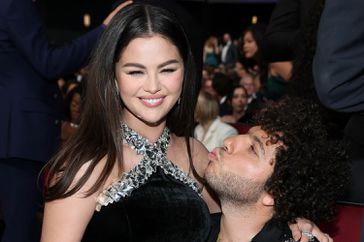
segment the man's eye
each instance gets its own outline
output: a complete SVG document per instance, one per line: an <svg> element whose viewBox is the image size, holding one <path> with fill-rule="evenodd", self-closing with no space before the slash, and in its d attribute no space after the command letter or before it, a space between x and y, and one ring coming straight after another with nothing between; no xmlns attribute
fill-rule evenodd
<svg viewBox="0 0 364 242"><path fill-rule="evenodd" d="M250 148L250 152L256 155L257 155L257 154L253 145L251 145Z"/></svg>
<svg viewBox="0 0 364 242"><path fill-rule="evenodd" d="M130 71L126 73L129 75L141 75L144 73L141 71Z"/></svg>
<svg viewBox="0 0 364 242"><path fill-rule="evenodd" d="M164 69L160 72L165 73L172 73L177 70L172 68L166 68L168 69Z"/></svg>

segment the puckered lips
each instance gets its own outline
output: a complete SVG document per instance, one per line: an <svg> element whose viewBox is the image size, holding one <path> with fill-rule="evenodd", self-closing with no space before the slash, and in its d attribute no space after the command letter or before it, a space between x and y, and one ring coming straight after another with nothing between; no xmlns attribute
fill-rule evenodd
<svg viewBox="0 0 364 242"><path fill-rule="evenodd" d="M210 152L208 154L208 159L211 161L218 161L219 157L219 152L220 148L215 148Z"/></svg>

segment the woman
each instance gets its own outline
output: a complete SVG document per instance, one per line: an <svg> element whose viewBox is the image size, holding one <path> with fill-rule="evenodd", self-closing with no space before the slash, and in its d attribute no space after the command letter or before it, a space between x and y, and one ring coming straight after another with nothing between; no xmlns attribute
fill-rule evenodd
<svg viewBox="0 0 364 242"><path fill-rule="evenodd" d="M246 59L251 61L251 67L250 71L258 75L259 77L259 84L262 86L264 95L267 99L276 100L280 99L286 92L287 84L291 76L292 64L291 62L277 62L268 64L265 60L262 52L263 44L263 37L265 29L265 26L261 25L253 25L248 27L243 34L243 52Z"/></svg>
<svg viewBox="0 0 364 242"><path fill-rule="evenodd" d="M219 114L219 105L217 99L208 92L201 91L198 97L195 113L195 121L199 123L196 127L194 133L194 137L198 140L202 142L209 151L211 151L216 147L222 147L224 139L230 136L237 135L238 133L236 129L229 125L221 121Z"/></svg>
<svg viewBox="0 0 364 242"><path fill-rule="evenodd" d="M79 126L80 110L81 103L82 89L80 85L78 85L78 86L72 89L68 94L65 101L67 110L66 109L67 120L62 123L61 132L61 145L65 145L64 144L71 136L75 134L78 129Z"/></svg>
<svg viewBox="0 0 364 242"><path fill-rule="evenodd" d="M201 180L207 165L207 150L198 142L190 138L194 122L193 115L198 85L195 65L190 44L184 30L177 17L165 9L145 4L131 4L117 14L102 36L92 58L89 79L79 128L77 132L47 166L49 173L41 242L118 241L204 241L210 229L210 213L219 212L220 208L207 191Z"/></svg>
<svg viewBox="0 0 364 242"><path fill-rule="evenodd" d="M209 213L219 211L219 207L207 192L201 181L207 162L207 152L201 144L189 138L193 125L193 111L195 106L197 82L194 62L187 36L175 16L168 11L151 5L133 4L118 14L103 34L92 60L92 64L79 131L52 161L49 165L50 184L47 190L42 241L89 241L135 241L204 241L209 231Z"/></svg>
<svg viewBox="0 0 364 242"><path fill-rule="evenodd" d="M247 110L248 101L248 97L247 90L242 86L239 85L234 87L233 88L232 92L228 95L228 99L231 106L232 112L232 113L228 115L225 115L220 119L224 122L233 124L236 123L247 123L249 122L251 118L251 114L246 112Z"/></svg>
<svg viewBox="0 0 364 242"><path fill-rule="evenodd" d="M203 61L205 65L212 67L216 67L219 65L219 61L218 57L219 51L218 44L218 40L216 36L210 36L206 41L204 45L203 52Z"/></svg>

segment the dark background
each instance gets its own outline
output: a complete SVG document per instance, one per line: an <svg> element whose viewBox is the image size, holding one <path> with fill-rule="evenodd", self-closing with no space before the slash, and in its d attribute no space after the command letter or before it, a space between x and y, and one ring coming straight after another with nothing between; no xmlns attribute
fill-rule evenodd
<svg viewBox="0 0 364 242"><path fill-rule="evenodd" d="M226 32L231 33L234 38L239 38L245 27L251 24L252 16L257 16L259 23L268 23L272 11L275 5L274 0L207 0L203 1L197 0L182 1L176 1L181 5L194 17L201 27L201 36L204 38L212 34L219 36ZM115 1L109 0L69 0L55 1L37 0L46 22L49 33L50 39L57 43L62 43L80 35L90 29L100 24L110 11ZM91 15L91 26L87 28L83 26L83 16L86 12Z"/></svg>

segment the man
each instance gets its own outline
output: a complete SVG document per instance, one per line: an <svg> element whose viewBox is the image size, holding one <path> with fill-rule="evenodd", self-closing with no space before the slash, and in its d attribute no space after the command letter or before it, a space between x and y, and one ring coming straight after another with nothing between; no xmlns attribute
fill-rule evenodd
<svg viewBox="0 0 364 242"><path fill-rule="evenodd" d="M233 86L233 82L231 78L230 78L225 74L218 72L219 73L215 73L212 79L212 87L215 91L217 95L217 98L219 102L219 116L222 116L221 117L225 115L230 114L231 110L230 106L227 99L228 94L232 91Z"/></svg>
<svg viewBox="0 0 364 242"><path fill-rule="evenodd" d="M364 99L364 11L364 1L358 0L350 0L346 1L336 0L325 1L324 9L320 20L317 38L317 46L313 64L313 72L316 90L322 104L331 109L343 113L349 113L351 116L344 129L345 137L350 145L350 150L349 157L352 175L352 181L349 194L343 198L346 202L364 205ZM364 242L364 213L363 215L360 241Z"/></svg>
<svg viewBox="0 0 364 242"><path fill-rule="evenodd" d="M224 45L222 48L221 55L221 60L224 65L227 69L233 68L238 60L238 52L237 48L234 44L232 40L231 36L228 32L223 35L223 39Z"/></svg>
<svg viewBox="0 0 364 242"><path fill-rule="evenodd" d="M224 148L216 148L209 155L210 163L206 172L206 180L220 198L222 211L221 221L212 232L209 241L250 242L268 241L272 242L295 241L289 229L287 224L298 217L304 217L316 222L330 219L333 215L333 207L335 200L343 191L348 180L348 167L343 150L339 144L330 144L327 139L327 133L319 117L317 106L305 101L297 99L285 99L277 104L271 104L254 118L256 126L249 130L248 134L227 138L224 142ZM314 241L313 235L318 237L319 241L332 241L332 239L313 232L303 231L301 241Z"/></svg>
<svg viewBox="0 0 364 242"><path fill-rule="evenodd" d="M68 44L61 47L51 46L48 40L45 26L41 19L33 0L2 0L0 4L0 209L5 225L5 230L1 242L12 242L39 241L40 230L37 226L36 213L41 203L40 194L37 185L38 174L41 168L50 158L58 147L60 139L61 107L62 98L56 80L64 75L74 72L86 64L89 59L91 51L99 36L105 27L119 10L128 3L120 5L104 20L103 24Z"/></svg>

